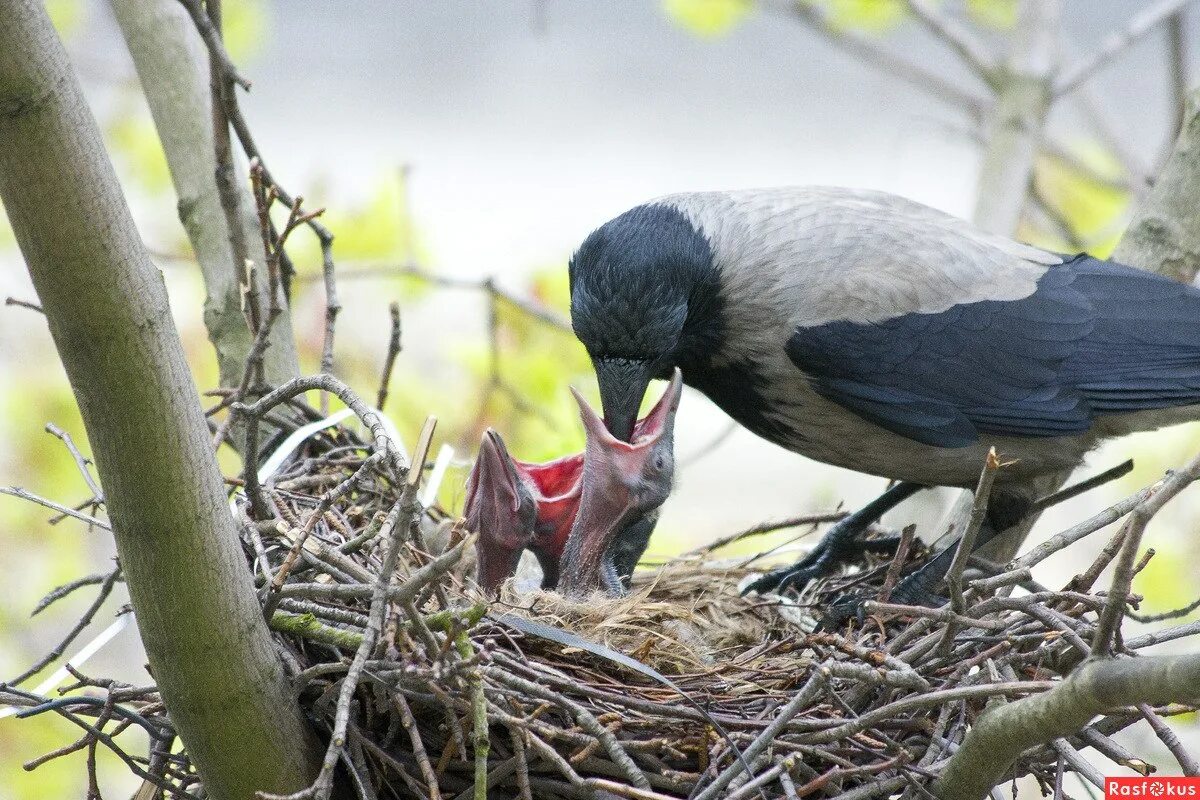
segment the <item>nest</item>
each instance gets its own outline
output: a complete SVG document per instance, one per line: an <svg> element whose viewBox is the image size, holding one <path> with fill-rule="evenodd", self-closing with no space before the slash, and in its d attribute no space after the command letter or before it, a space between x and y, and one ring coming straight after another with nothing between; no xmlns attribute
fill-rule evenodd
<svg viewBox="0 0 1200 800"><path fill-rule="evenodd" d="M753 559L717 562L705 552L637 572L629 596L573 602L551 591L518 591L510 581L495 601L482 597L472 583L472 536L455 518L415 503L416 483L388 465L377 417L361 413L374 435L370 445L346 428L333 428L311 437L263 486L252 478L241 503L247 568L254 572L271 629L295 674L302 705L326 741L345 741L326 756L337 767L307 795L377 798L689 798L930 796L928 789L988 704L1046 692L1089 652L1105 600L1091 586L1115 548L1061 592L1051 592L1031 579L1032 556L969 584L960 604L935 610L883 603L895 581L927 555L908 538L895 558L874 557L849 574L818 581L797 598L739 596L738 587L760 565ZM153 688L136 689L77 676L92 695L73 702L8 693L26 707L52 702L61 714L101 716L98 727L146 724L153 731L150 758L126 760L148 783L181 798L204 796L184 752L171 752L172 724ZM1110 737L1133 723L1190 710L1177 704L1104 715L1073 736L1027 749L1008 777L1031 777L1049 792L1072 770L1093 781L1097 772L1076 751L1090 747L1121 764L1150 769ZM829 631L815 631L819 611L850 591L869 599L866 618ZM1179 633L1123 641L1129 653ZM1063 547L1083 536L1087 525L1046 547ZM265 415L270 402L249 411Z"/></svg>

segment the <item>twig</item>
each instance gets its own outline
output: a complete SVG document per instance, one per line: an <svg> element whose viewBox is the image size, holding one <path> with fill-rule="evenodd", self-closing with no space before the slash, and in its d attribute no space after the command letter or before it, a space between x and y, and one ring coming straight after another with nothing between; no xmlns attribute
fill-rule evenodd
<svg viewBox="0 0 1200 800"><path fill-rule="evenodd" d="M86 458L78 448L69 433L52 423L46 423L45 430L61 440L67 448L75 462L84 480L93 496L93 503L101 506L104 502L104 494L102 489L91 473L89 468L90 460Z"/></svg>
<svg viewBox="0 0 1200 800"><path fill-rule="evenodd" d="M825 9L816 3L786 1L765 3L763 8L783 14L798 21L833 44L843 49L886 74L898 78L948 104L966 111L973 119L983 119L991 100L989 100L949 82L939 74L887 50L879 45L876 40L857 32L836 27L832 24Z"/></svg>
<svg viewBox="0 0 1200 800"><path fill-rule="evenodd" d="M10 486L6 487L0 485L0 493L23 499L58 512L62 515L74 518L104 530L112 531L109 523L96 517L85 514L34 494L22 488Z"/></svg>
<svg viewBox="0 0 1200 800"><path fill-rule="evenodd" d="M822 523L839 521L847 516L847 512L836 511L830 512L802 515L777 521L771 521L760 523L739 532L716 539L704 545L682 553L682 557L701 555L707 554L746 538L804 525L816 525Z"/></svg>
<svg viewBox="0 0 1200 800"><path fill-rule="evenodd" d="M804 685L778 713L772 721L744 751L743 756L745 761L752 762L773 742L775 738L798 714L809 706L826 686L826 679L818 667ZM703 791L695 796L694 800L716 800L735 777L742 773L743 760L735 760Z"/></svg>
<svg viewBox="0 0 1200 800"><path fill-rule="evenodd" d="M1014 568L1031 568L1050 556L1077 541L1119 520L1128 514L1155 491L1160 484L1154 484L1120 501L1094 516L1052 537L1025 555L1017 559L1010 565Z"/></svg>
<svg viewBox="0 0 1200 800"><path fill-rule="evenodd" d="M954 50L965 64L982 81L987 85L994 88L996 81L996 67L995 60L987 51L983 43L977 39L968 29L928 0L906 0L907 6L918 20L937 38Z"/></svg>
<svg viewBox="0 0 1200 800"><path fill-rule="evenodd" d="M975 491L967 525L959 541L945 579L949 592L951 610L957 615L964 615L966 608L964 597L962 576L972 553L980 530L985 522L993 482L1001 465L994 448L990 448ZM956 623L953 618L947 622L938 650L943 655L948 654L957 631Z"/></svg>
<svg viewBox="0 0 1200 800"><path fill-rule="evenodd" d="M118 567L108 574L100 585L97 597L65 637L48 653L41 659L25 671L10 681L14 685L19 684L42 671L48 665L60 657L74 640L91 622L111 593L115 585L121 576L121 571Z"/></svg>
<svg viewBox="0 0 1200 800"><path fill-rule="evenodd" d="M1191 776L1200 776L1200 763L1187 747L1183 745L1175 731L1161 719L1151 706L1145 703L1139 703L1137 707L1139 712L1146 720L1165 747L1170 751L1186 775Z"/></svg>
<svg viewBox="0 0 1200 800"><path fill-rule="evenodd" d="M1072 499L1094 489L1123 477L1132 471L1134 464L1133 459L1129 459L1104 471L1054 492L1035 501L1030 512L1040 512L1054 506Z"/></svg>
<svg viewBox="0 0 1200 800"><path fill-rule="evenodd" d="M878 595L879 603L886 603L890 601L891 594L898 582L904 567L907 562L910 549L915 536L916 526L911 524L902 530L896 552L890 563Z"/></svg>
<svg viewBox="0 0 1200 800"><path fill-rule="evenodd" d="M1118 559L1105 607L1101 613L1092 640L1092 656L1104 656L1108 654L1112 639L1120 624L1130 590L1142 537L1148 523L1161 508L1200 476L1200 455L1180 470L1167 476L1156 491L1137 506L1132 512L1125 526L1125 541Z"/></svg>
<svg viewBox="0 0 1200 800"><path fill-rule="evenodd" d="M1085 57L1071 66L1062 70L1054 85L1054 96L1060 96L1070 92L1114 60L1129 47L1191 3L1193 0L1159 0L1161 1L1130 18L1125 27L1112 33L1107 37Z"/></svg>
<svg viewBox="0 0 1200 800"><path fill-rule="evenodd" d="M389 306L389 311L391 322L389 341L382 371L380 385L377 396L376 408L383 411L385 406L389 392L389 385L394 364L402 349L400 308L398 302L392 302Z"/></svg>
<svg viewBox="0 0 1200 800"><path fill-rule="evenodd" d="M388 606L388 590L396 569L402 542L406 537L420 507L416 499L419 482L410 480L405 482L399 499L389 513L383 534L387 542L382 566L374 588L369 614L369 624L341 685L331 738L319 773L312 786L292 795L263 795L280 800L304 800L308 798L328 800L332 792L334 772L346 743L346 733L352 700L365 664L381 632ZM423 461L415 461L413 469L419 474Z"/></svg>
<svg viewBox="0 0 1200 800"><path fill-rule="evenodd" d="M40 313L44 313L44 311L40 305L36 303L15 298L11 296L7 296L5 301L5 305L25 308Z"/></svg>

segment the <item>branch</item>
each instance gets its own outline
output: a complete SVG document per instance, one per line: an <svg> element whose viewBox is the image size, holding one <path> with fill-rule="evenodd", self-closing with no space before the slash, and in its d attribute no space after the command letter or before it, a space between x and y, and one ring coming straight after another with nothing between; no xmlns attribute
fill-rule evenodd
<svg viewBox="0 0 1200 800"><path fill-rule="evenodd" d="M1190 284L1200 269L1200 216L1195 213L1197 196L1200 191L1200 89L1190 96L1184 122L1173 151L1157 178L1153 187L1137 208L1134 218L1114 253L1115 260L1141 267Z"/></svg>
<svg viewBox="0 0 1200 800"><path fill-rule="evenodd" d="M826 12L816 5L798 0L776 0L763 5L766 9L783 14L798 21L833 44L886 74L900 79L941 101L965 111L973 118L982 118L989 104L989 99L957 86L937 73L897 55L882 47L874 40L855 31L838 28L832 24Z"/></svg>
<svg viewBox="0 0 1200 800"><path fill-rule="evenodd" d="M1123 29L1113 32L1088 56L1061 72L1054 85L1053 93L1056 97L1070 92L1108 65L1132 45L1191 3L1194 0L1161 0L1157 4L1132 17Z"/></svg>
<svg viewBox="0 0 1200 800"><path fill-rule="evenodd" d="M966 27L927 0L906 0L906 4L919 22L938 38L954 50L968 67L988 86L995 87L997 67L994 60L982 42L975 37Z"/></svg>
<svg viewBox="0 0 1200 800"><path fill-rule="evenodd" d="M1012 236L1016 231L1031 181L1050 105L1051 74L1059 30L1060 0L1021 0L1012 54L996 83L997 100L979 179L977 204L973 216L976 224L993 233Z"/></svg>
<svg viewBox="0 0 1200 800"><path fill-rule="evenodd" d="M1109 652L1110 641L1119 627L1134 577L1138 551L1147 524L1163 506L1200 477L1200 456L1196 456L1187 466L1164 479L1158 489L1135 507L1125 525L1124 540L1104 609L1101 614L1092 640L1092 656L1106 656Z"/></svg>
<svg viewBox="0 0 1200 800"><path fill-rule="evenodd" d="M1002 781L1015 760L1028 748L1072 735L1086 726L1093 717L1125 705L1158 704L1194 699L1200 691L1200 656L1126 658L1085 663L1061 683L1044 693L989 708L969 732L961 746L950 759L941 777L935 780L931 787L935 795L946 800L978 800L987 796L993 786Z"/></svg>
<svg viewBox="0 0 1200 800"><path fill-rule="evenodd" d="M10 0L0 15L0 168L0 192L82 415L105 496L119 556L149 662L165 702L210 797L244 799L261 789L292 791L316 771L316 739L302 714L260 610L186 358L173 322L163 281L145 249L65 51L40 0Z"/></svg>
<svg viewBox="0 0 1200 800"><path fill-rule="evenodd" d="M218 191L208 64L204 43L178 0L108 0L133 61L164 151L178 202L178 212L205 282L204 324L217 358L220 386L237 386L255 339L242 312L238 276L244 272L244 261L236 260L230 245L231 224L237 229L243 242L258 241L258 222L252 213L241 213L227 220ZM263 356L265 379L276 386L300 373L288 309L284 308L270 335L270 345ZM252 208L245 171L231 164L227 176L237 204L245 212ZM259 292L266 293L266 272L258 271Z"/></svg>

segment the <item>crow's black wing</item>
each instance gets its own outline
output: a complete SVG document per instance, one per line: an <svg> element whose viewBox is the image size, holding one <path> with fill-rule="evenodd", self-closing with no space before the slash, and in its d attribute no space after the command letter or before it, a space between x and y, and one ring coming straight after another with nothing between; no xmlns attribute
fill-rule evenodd
<svg viewBox="0 0 1200 800"><path fill-rule="evenodd" d="M787 356L808 376L816 392L879 426L919 442L944 447L960 447L976 442L980 433L1030 437L1070 435L1085 432L1096 416L1200 403L1200 291L1147 272L1081 255L1062 265L1049 268L1032 295L1016 301L978 301L930 314L907 314L873 325L840 321L796 330L787 342Z"/></svg>

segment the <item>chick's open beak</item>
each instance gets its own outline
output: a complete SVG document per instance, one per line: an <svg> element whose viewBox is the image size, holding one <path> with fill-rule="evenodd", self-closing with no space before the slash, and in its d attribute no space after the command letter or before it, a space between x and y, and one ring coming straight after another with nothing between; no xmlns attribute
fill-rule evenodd
<svg viewBox="0 0 1200 800"><path fill-rule="evenodd" d="M477 460L468 479L464 512L468 529L477 532L477 581L484 590L494 591L509 577L514 574L522 552L533 538L536 510L532 493L521 477L500 436L490 429L483 435Z"/></svg>
<svg viewBox="0 0 1200 800"><path fill-rule="evenodd" d="M579 597L601 587L618 594L623 591L609 552L614 540L660 506L667 499L673 479L673 425L682 390L681 375L677 369L666 392L647 416L630 428L632 443L622 441L605 426L604 422L578 393L574 392L587 436L579 510L564 551L559 590Z"/></svg>

